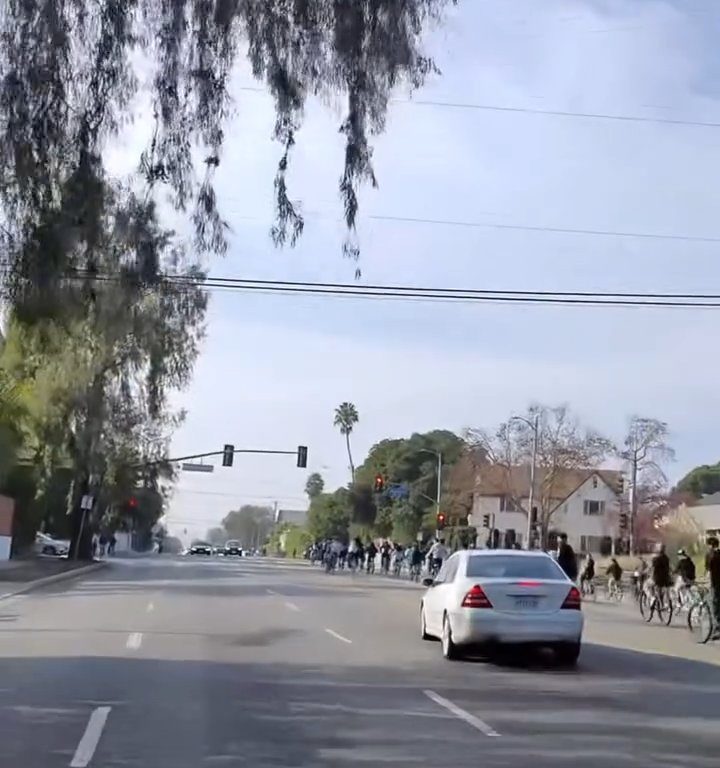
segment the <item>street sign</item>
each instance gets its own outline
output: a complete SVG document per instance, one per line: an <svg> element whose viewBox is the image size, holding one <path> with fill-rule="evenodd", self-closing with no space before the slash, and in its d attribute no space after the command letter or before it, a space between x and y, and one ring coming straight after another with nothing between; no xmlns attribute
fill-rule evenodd
<svg viewBox="0 0 720 768"><path fill-rule="evenodd" d="M210 473L214 471L214 465L206 464L208 465L203 464L183 463L182 468L183 471L192 472L201 472Z"/></svg>
<svg viewBox="0 0 720 768"><path fill-rule="evenodd" d="M94 501L93 497L87 494L82 497L81 501L80 508L87 511L92 510Z"/></svg>
<svg viewBox="0 0 720 768"><path fill-rule="evenodd" d="M389 497L394 500L398 500L408 498L410 494L409 484L405 483L390 484L387 492Z"/></svg>

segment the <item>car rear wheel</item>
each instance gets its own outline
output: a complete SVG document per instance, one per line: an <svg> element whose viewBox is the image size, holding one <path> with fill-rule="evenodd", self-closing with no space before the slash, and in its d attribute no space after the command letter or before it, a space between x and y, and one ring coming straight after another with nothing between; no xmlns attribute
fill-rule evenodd
<svg viewBox="0 0 720 768"><path fill-rule="evenodd" d="M425 606L421 605L420 615L421 633L421 639L427 641L434 639L431 635L428 634L426 627L426 620L424 607Z"/></svg>
<svg viewBox="0 0 720 768"><path fill-rule="evenodd" d="M581 651L581 642L576 642L574 643L562 643L555 648L556 659L561 666L571 667L576 665Z"/></svg>
<svg viewBox="0 0 720 768"><path fill-rule="evenodd" d="M443 620L442 640L442 652L444 657L448 660L458 660L461 656L458 647L454 642L452 636L452 630L449 618L446 613Z"/></svg>

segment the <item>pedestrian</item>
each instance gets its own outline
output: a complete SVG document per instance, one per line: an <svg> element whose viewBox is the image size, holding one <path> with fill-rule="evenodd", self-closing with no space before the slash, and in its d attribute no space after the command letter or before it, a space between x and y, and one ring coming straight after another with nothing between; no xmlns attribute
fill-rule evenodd
<svg viewBox="0 0 720 768"><path fill-rule="evenodd" d="M711 590L711 600L714 622L714 630L713 639L720 639L720 543L717 537L710 537L707 541L710 548L706 558L706 569L709 577Z"/></svg>
<svg viewBox="0 0 720 768"><path fill-rule="evenodd" d="M568 542L568 538L566 533L561 533L559 537L559 542L557 554L557 562L570 580L574 582L577 578L578 573L578 569L576 556L572 547Z"/></svg>
<svg viewBox="0 0 720 768"><path fill-rule="evenodd" d="M108 547L108 555L114 555L117 542L116 535L112 533L109 540Z"/></svg>
<svg viewBox="0 0 720 768"><path fill-rule="evenodd" d="M108 541L105 533L101 533L99 537L99 556L104 558Z"/></svg>
<svg viewBox="0 0 720 768"><path fill-rule="evenodd" d="M94 533L92 539L92 558L95 559L97 555L98 545L99 544L98 537L97 533Z"/></svg>

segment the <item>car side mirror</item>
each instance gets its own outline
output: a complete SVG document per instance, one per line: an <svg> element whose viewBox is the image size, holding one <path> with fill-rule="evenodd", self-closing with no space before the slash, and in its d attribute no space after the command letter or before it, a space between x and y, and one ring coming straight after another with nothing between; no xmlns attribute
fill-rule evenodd
<svg viewBox="0 0 720 768"><path fill-rule="evenodd" d="M435 579L431 577L427 577L422 580L423 585L427 587L431 587L435 585Z"/></svg>

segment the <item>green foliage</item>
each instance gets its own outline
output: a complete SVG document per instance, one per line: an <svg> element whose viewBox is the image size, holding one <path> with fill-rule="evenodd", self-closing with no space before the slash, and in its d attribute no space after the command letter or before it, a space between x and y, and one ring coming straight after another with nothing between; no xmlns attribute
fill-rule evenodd
<svg viewBox="0 0 720 768"><path fill-rule="evenodd" d="M333 493L323 493L313 499L308 512L308 530L314 539L321 539L337 537L347 539L351 522L352 511L350 495L346 489L339 489Z"/></svg>
<svg viewBox="0 0 720 768"><path fill-rule="evenodd" d="M320 474L321 473L314 472L308 476L305 487L305 492L311 500L322 493L325 485L324 480Z"/></svg>
<svg viewBox="0 0 720 768"><path fill-rule="evenodd" d="M306 549L311 545L313 540L311 535L307 529L290 523L286 523L275 530L270 538L269 545L271 552L275 552L292 557L302 558Z"/></svg>
<svg viewBox="0 0 720 768"><path fill-rule="evenodd" d="M287 0L280 2L227 2L223 0L98 0L95 4L46 0L43 4L7 2L0 17L0 97L3 107L0 117L0 200L4 213L6 251L11 252L15 243L29 241L35 225L53 211L56 226L42 234L33 262L13 257L18 272L35 274L45 286L62 274L76 245L83 242L95 255L102 216L98 202L105 173L103 149L135 116L135 106L149 98L153 122L150 143L138 160L148 190L164 187L173 207L191 215L197 251L224 251L226 226L219 213L213 185L215 169L221 164L228 119L235 114L230 86L243 54L256 80L263 82L275 101L274 136L282 148L275 181L276 221L271 233L276 243L294 242L303 230L303 220L286 189L291 151L299 134L308 95L345 104L340 130L346 144L339 189L349 232L355 228L360 184L375 184L371 138L384 130L391 93L404 83L416 89L437 69L420 48L425 28L440 17L449 0L374 0L370 2ZM358 248L349 240L345 253L355 256ZM156 274L155 265L148 261L144 276Z"/></svg>
<svg viewBox="0 0 720 768"><path fill-rule="evenodd" d="M261 547L266 541L274 525L273 512L271 508L262 506L250 505L244 505L238 510L229 512L222 521L222 527L227 534L226 538L239 540L244 548Z"/></svg>
<svg viewBox="0 0 720 768"><path fill-rule="evenodd" d="M708 495L720 491L720 462L712 465L702 465L694 468L679 481L676 488L677 491L690 493L698 498L704 495Z"/></svg>
<svg viewBox="0 0 720 768"><path fill-rule="evenodd" d="M413 541L422 529L432 530L435 526L437 483L437 453L442 454L444 481L442 502L447 496L447 481L449 469L458 461L465 447L464 441L452 432L444 430L436 430L424 434L416 433L406 439L386 439L372 447L364 463L356 471L356 487L371 487L375 476L380 473L385 479L387 487L398 484L406 485L409 490L409 499L393 501L385 493L378 514L379 523L375 527L376 535L392 535L401 540Z"/></svg>

